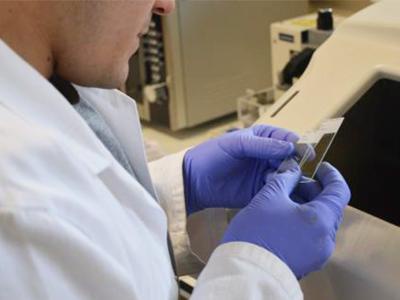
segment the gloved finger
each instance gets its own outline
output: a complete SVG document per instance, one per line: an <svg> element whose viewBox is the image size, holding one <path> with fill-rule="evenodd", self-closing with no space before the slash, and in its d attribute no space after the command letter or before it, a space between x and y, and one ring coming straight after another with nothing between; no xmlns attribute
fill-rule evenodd
<svg viewBox="0 0 400 300"><path fill-rule="evenodd" d="M312 201L310 203L314 202L326 207L335 215L336 221L340 221L344 209L347 205L350 199L351 195L350 190L347 184L342 176L339 171L328 163L324 162L320 167L317 172L316 176L322 186L322 190L320 194Z"/></svg>
<svg viewBox="0 0 400 300"><path fill-rule="evenodd" d="M273 170L267 170L265 173L265 175L264 184L268 183L268 181L272 180L276 174L276 170L272 171Z"/></svg>
<svg viewBox="0 0 400 300"><path fill-rule="evenodd" d="M250 128L255 136L264 137L271 137L272 133L278 129L278 128L273 126L267 125L255 125Z"/></svg>
<svg viewBox="0 0 400 300"><path fill-rule="evenodd" d="M281 191L285 193L289 196L293 191L297 185L301 177L301 171L299 166L296 161L292 159L288 159L283 162L279 167L276 173L272 176L270 178L269 184L274 185Z"/></svg>
<svg viewBox="0 0 400 300"><path fill-rule="evenodd" d="M308 202L312 200L318 196L321 192L322 188L320 183L316 181L302 182L300 180L300 182L296 187L294 191L292 196L291 196L294 201L296 201L295 198L301 198L303 202L303 203Z"/></svg>
<svg viewBox="0 0 400 300"><path fill-rule="evenodd" d="M286 129L267 125L256 125L252 127L253 133L257 136L264 137L268 137L277 139L287 141L294 143L298 141L299 137L297 134Z"/></svg>
<svg viewBox="0 0 400 300"><path fill-rule="evenodd" d="M293 192L290 196L291 200L295 202L295 203L302 204L307 203L307 201L305 199L298 195L294 193Z"/></svg>
<svg viewBox="0 0 400 300"><path fill-rule="evenodd" d="M315 150L313 146L310 144L301 143L299 144L295 144L295 149L296 155L300 161L304 158L306 161L313 161L316 156Z"/></svg>
<svg viewBox="0 0 400 300"><path fill-rule="evenodd" d="M242 135L240 139L240 151L238 151L239 158L246 158L267 159L265 160L274 159L284 159L294 154L294 146L292 143L269 138L260 137L248 135Z"/></svg>
<svg viewBox="0 0 400 300"><path fill-rule="evenodd" d="M294 143L298 141L299 140L299 136L295 133L285 129L281 128L278 128L272 132L270 137L273 138L280 140L282 140Z"/></svg>
<svg viewBox="0 0 400 300"><path fill-rule="evenodd" d="M262 202L266 201L271 202L277 202L276 205L280 205L286 200L290 198L288 197L294 189L301 176L301 172L299 167L297 163L293 160L287 160L282 166L280 170L276 172L268 174L267 182L261 189L258 193L256 197L250 202L253 205L258 205Z"/></svg>
<svg viewBox="0 0 400 300"><path fill-rule="evenodd" d="M270 159L268 162L269 165L271 169L278 169L278 168L281 164L283 160L281 158L280 160L276 159Z"/></svg>
<svg viewBox="0 0 400 300"><path fill-rule="evenodd" d="M294 144L295 149L294 152L294 157L298 163L303 162L303 164L310 162L314 160L316 156L316 153L314 149L311 145L301 144ZM278 168L282 160L271 160L269 161L271 168Z"/></svg>

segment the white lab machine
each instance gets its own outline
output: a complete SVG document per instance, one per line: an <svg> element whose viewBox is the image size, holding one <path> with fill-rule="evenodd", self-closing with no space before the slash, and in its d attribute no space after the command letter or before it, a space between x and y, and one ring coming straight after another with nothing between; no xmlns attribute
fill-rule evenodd
<svg viewBox="0 0 400 300"><path fill-rule="evenodd" d="M271 24L270 29L270 37L272 77L272 86L261 90L248 89L245 95L238 98L238 118L245 128L254 123L279 97L283 95L304 72L315 50L329 37L344 18L336 14L330 9L322 9L315 13L301 16L277 22Z"/></svg>
<svg viewBox="0 0 400 300"><path fill-rule="evenodd" d="M287 128L301 134L318 127L320 123L327 119L344 116L345 120L326 158L340 169L349 183L352 193L351 207L347 208L344 220L337 237L337 246L334 254L327 265L322 271L314 273L301 281L306 300L322 299L327 300L349 299L356 300L382 299L389 300L400 299L400 211L398 187L400 167L400 133L399 129L400 95L400 1L381 1L344 20L328 40L316 50L307 69L298 81L271 106L269 110L256 122Z"/></svg>
<svg viewBox="0 0 400 300"><path fill-rule="evenodd" d="M275 97L278 98L284 93L303 72L314 50L318 47L329 37L344 18L336 14L330 9L321 9L318 13L310 14L274 23L271 24L271 37L270 35L271 44L272 72L273 86L275 90Z"/></svg>

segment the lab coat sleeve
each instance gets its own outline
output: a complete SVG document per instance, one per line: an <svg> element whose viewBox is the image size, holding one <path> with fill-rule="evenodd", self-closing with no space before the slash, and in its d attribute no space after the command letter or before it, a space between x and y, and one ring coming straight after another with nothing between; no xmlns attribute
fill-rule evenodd
<svg viewBox="0 0 400 300"><path fill-rule="evenodd" d="M211 256L209 261L197 281L196 287L192 295L191 299L195 300L200 299L228 299L233 300L238 299L246 299L255 300L260 299L289 300L297 300L304 299L298 282L291 270L280 259L270 252L258 246L249 243L239 242L232 242L218 246Z"/></svg>
<svg viewBox="0 0 400 300"><path fill-rule="evenodd" d="M182 167L184 155L186 150L178 153L166 156L158 160L149 163L149 168L159 201L167 215L168 219L168 228L174 252L177 268L178 275L199 273L204 265L198 257L191 251L189 235L186 228L187 220L184 191Z"/></svg>

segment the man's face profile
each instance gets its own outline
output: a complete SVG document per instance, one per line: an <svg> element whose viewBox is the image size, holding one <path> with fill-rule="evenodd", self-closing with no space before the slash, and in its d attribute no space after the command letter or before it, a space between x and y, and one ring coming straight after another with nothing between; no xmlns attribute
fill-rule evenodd
<svg viewBox="0 0 400 300"><path fill-rule="evenodd" d="M174 9L174 0L110 0L68 1L56 0L54 1L0 1L0 37L44 76L49 78L55 71L60 77L79 85L106 88L117 88L122 86L128 75L128 63L130 58L137 50L140 44L140 37L147 31L151 18L152 13L167 14Z"/></svg>

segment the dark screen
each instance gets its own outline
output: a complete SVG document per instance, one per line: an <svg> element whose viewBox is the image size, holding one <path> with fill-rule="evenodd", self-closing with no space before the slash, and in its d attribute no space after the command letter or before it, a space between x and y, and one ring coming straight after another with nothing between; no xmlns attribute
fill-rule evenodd
<svg viewBox="0 0 400 300"><path fill-rule="evenodd" d="M352 197L350 205L362 210L396 225L400 225L400 130L400 83L392 80L383 79L376 82L345 115L345 119L325 159L335 165L342 173L348 182L352 192Z"/></svg>

